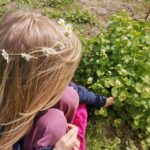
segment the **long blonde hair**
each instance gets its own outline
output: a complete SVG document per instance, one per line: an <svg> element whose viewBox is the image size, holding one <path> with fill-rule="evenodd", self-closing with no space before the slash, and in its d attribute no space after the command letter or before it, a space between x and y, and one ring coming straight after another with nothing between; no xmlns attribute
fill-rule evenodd
<svg viewBox="0 0 150 150"><path fill-rule="evenodd" d="M11 57L11 60L8 64L2 56L0 56L0 128L4 130L0 132L0 149L7 150L12 149L13 144L26 134L32 125L34 118L38 112L44 110L53 106L57 103L62 95L65 88L70 81L79 63L81 55L81 44L77 36L73 33L65 42L65 47L60 50L58 48L57 53L52 54L47 57L44 56L40 57L36 60L31 60L28 62L19 56ZM5 49L9 53L19 53L26 52L26 53L34 51L37 48L47 47L51 47L57 42L62 41L62 39L66 39L62 27L56 22L40 14L29 11L23 10L19 10L7 14L3 18L0 24L0 49Z"/></svg>

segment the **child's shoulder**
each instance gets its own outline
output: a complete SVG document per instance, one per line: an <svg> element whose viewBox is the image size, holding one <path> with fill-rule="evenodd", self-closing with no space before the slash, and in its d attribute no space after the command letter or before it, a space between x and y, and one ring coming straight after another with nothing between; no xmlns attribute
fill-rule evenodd
<svg viewBox="0 0 150 150"><path fill-rule="evenodd" d="M75 98L79 98L77 91L71 86L67 86L64 91L63 94L62 98L61 99Z"/></svg>

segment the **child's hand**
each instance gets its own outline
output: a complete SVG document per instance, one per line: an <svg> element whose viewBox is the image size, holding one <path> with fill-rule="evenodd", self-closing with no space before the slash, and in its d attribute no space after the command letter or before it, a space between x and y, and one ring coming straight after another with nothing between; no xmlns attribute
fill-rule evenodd
<svg viewBox="0 0 150 150"><path fill-rule="evenodd" d="M106 107L113 105L115 102L115 97L108 97L106 101L105 107Z"/></svg>
<svg viewBox="0 0 150 150"><path fill-rule="evenodd" d="M69 124L68 127L69 127L69 131L60 139L58 141L55 145L54 150L69 150L73 149L74 150L78 150L80 145L80 143L78 139L77 138L78 131L78 127L74 126L76 125Z"/></svg>

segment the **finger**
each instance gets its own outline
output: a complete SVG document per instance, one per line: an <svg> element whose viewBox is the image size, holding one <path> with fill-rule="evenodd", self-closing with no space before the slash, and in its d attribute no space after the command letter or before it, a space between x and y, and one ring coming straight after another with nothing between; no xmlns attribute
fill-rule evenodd
<svg viewBox="0 0 150 150"><path fill-rule="evenodd" d="M69 150L73 148L75 145L76 147L77 141L77 134L78 133L74 132L74 129L70 129L61 139L61 142L59 143L57 143L57 145L61 144L64 148L65 146L65 150Z"/></svg>
<svg viewBox="0 0 150 150"><path fill-rule="evenodd" d="M69 130L74 129L77 133L78 131L78 127L72 124L68 124L68 126Z"/></svg>
<svg viewBox="0 0 150 150"><path fill-rule="evenodd" d="M67 141L66 146L66 147L70 148L74 148L76 146L78 149L77 142L77 136L76 138L72 138Z"/></svg>
<svg viewBox="0 0 150 150"><path fill-rule="evenodd" d="M75 147L79 149L79 147L77 145L77 139L70 139L67 144L67 147L74 148Z"/></svg>
<svg viewBox="0 0 150 150"><path fill-rule="evenodd" d="M73 150L78 150L80 149L76 146L74 146Z"/></svg>
<svg viewBox="0 0 150 150"><path fill-rule="evenodd" d="M77 138L77 136L78 132L76 132L71 136L70 136L68 140L67 145L72 145L73 147L79 145L80 145L80 143ZM71 128L71 130L72 130L72 129Z"/></svg>
<svg viewBox="0 0 150 150"><path fill-rule="evenodd" d="M77 142L77 140L78 130L76 129L69 129L71 130L75 130L70 133L72 134L69 134L70 141L72 139L76 139Z"/></svg>
<svg viewBox="0 0 150 150"><path fill-rule="evenodd" d="M69 129L77 127L78 126L76 126L72 124L68 124L68 127Z"/></svg>
<svg viewBox="0 0 150 150"><path fill-rule="evenodd" d="M64 138L68 139L74 137L72 136L77 135L78 131L78 129L79 128L75 127L71 129L65 134L67 135L64 135Z"/></svg>
<svg viewBox="0 0 150 150"><path fill-rule="evenodd" d="M79 148L80 146L80 141L78 139L77 142L76 146Z"/></svg>

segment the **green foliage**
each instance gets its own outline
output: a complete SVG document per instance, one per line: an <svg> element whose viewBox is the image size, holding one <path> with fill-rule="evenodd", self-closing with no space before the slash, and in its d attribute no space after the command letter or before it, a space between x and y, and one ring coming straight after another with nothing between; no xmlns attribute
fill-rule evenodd
<svg viewBox="0 0 150 150"><path fill-rule="evenodd" d="M111 118L106 119L105 117L94 116L94 120L93 118L89 120L88 125L86 138L87 140L87 146L86 150L137 150L139 149L139 145L138 145L140 142L137 144L134 142L135 138L132 131L126 126L120 126L116 128L113 127ZM115 120L120 122L119 119L117 119ZM143 141L143 146L145 146L144 143ZM140 140L138 139L136 138L136 140ZM145 149L143 150L147 150L149 149Z"/></svg>
<svg viewBox="0 0 150 150"><path fill-rule="evenodd" d="M93 32L92 27L96 24L98 19L92 14L87 11L79 10L80 7L76 6L73 2L75 0L0 0L0 17L11 7L6 5L12 2L18 2L16 6L18 9L18 4L21 6L34 7L41 6L39 11L46 9L45 6L50 6L56 8L50 8L51 12L46 11L46 15L53 18L64 18L68 22L72 22L78 33L82 30L83 36L81 40L84 46L83 49L83 59L80 67L78 71L78 76L76 76L76 81L92 89L93 91L107 95L111 94L117 97L117 101L113 111L105 108L96 111L97 118L94 120L97 124L89 122L87 136L87 150L97 150L101 149L110 150L112 149L117 150L122 149L133 150L137 149L134 142L132 141L130 135L128 138L126 131L124 137L126 137L124 145L122 142L124 140L121 132L121 128L123 124L128 124L134 131L130 130L128 134L133 134L135 129L143 132L134 132L142 139L141 144L142 150L148 150L150 146L150 130L149 103L149 99L148 95L149 87L148 83L150 83L149 74L147 71L150 63L146 61L149 56L149 44L145 44L149 42L148 24L147 26L145 22L138 22L133 20L125 15L114 16L107 29L96 37L85 40L85 30ZM111 137L107 132L111 134L114 132L115 129L115 135ZM114 129L108 130L110 123L113 128ZM145 4L147 5L149 0L145 0ZM123 58L126 59L126 64L124 63ZM86 25L91 26L88 29ZM140 133L146 133L144 135ZM119 139L121 139L121 143Z"/></svg>
<svg viewBox="0 0 150 150"><path fill-rule="evenodd" d="M9 2L11 0L0 0L0 5L2 6Z"/></svg>
<svg viewBox="0 0 150 150"><path fill-rule="evenodd" d="M90 24L96 24L96 19L94 15L88 11L76 10L75 10L70 13L65 13L64 15L66 20L69 21L81 24L89 23Z"/></svg>
<svg viewBox="0 0 150 150"><path fill-rule="evenodd" d="M138 150L138 149L135 145L133 141L134 140L128 139L130 140L126 141L126 150Z"/></svg>
<svg viewBox="0 0 150 150"><path fill-rule="evenodd" d="M69 4L73 2L73 0L43 0L47 5L52 7L57 8L64 7L64 6Z"/></svg>
<svg viewBox="0 0 150 150"><path fill-rule="evenodd" d="M143 133L143 138L147 138L147 146L149 146L150 136L150 41L149 24L148 22L140 21L133 20L132 18L127 16L126 12L123 11L119 14L113 16L112 21L108 25L105 31L93 38L89 39L83 47L83 58L77 73L75 80L80 83L86 86L94 91L102 94L107 96L112 95L116 97L116 101L113 112L110 112L110 114L115 113L115 116L119 116L119 119L114 122L114 126L117 126L123 122L139 133ZM100 113L106 114L106 112L102 112Z"/></svg>
<svg viewBox="0 0 150 150"><path fill-rule="evenodd" d="M6 10L5 5L11 0L0 0L0 18L5 14Z"/></svg>
<svg viewBox="0 0 150 150"><path fill-rule="evenodd" d="M88 11L78 10L69 11L65 12L59 12L59 11L54 13L51 11L45 10L44 15L45 15L51 18L57 18L55 19L61 18L65 19L68 22L70 22L78 24L84 24L88 23L93 25L97 25L98 23L97 19L96 18L93 14Z"/></svg>
<svg viewBox="0 0 150 150"><path fill-rule="evenodd" d="M109 123L110 124L109 120L107 120L103 117L99 118L97 117L95 118L96 122L95 123L90 120L88 123L87 133L89 134L86 135L87 143L87 148L85 149L90 150L98 150L102 149L107 150L120 150L120 148L121 140L117 137L118 136L114 137L108 133L108 128L110 127Z"/></svg>
<svg viewBox="0 0 150 150"><path fill-rule="evenodd" d="M5 9L0 9L0 19L5 13Z"/></svg>
<svg viewBox="0 0 150 150"><path fill-rule="evenodd" d="M21 6L34 7L38 6L38 1L32 0L17 0L17 1L19 4Z"/></svg>

